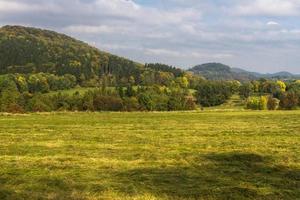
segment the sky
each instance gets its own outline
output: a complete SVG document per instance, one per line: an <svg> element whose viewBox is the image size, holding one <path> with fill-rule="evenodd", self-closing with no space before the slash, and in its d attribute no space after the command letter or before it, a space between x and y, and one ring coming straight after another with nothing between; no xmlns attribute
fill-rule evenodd
<svg viewBox="0 0 300 200"><path fill-rule="evenodd" d="M0 25L22 25L54 30L75 37L101 49L142 63L159 62L187 69L196 65L208 62L220 62L235 67L264 73L269 72L288 71L300 74L300 0L0 0Z"/></svg>

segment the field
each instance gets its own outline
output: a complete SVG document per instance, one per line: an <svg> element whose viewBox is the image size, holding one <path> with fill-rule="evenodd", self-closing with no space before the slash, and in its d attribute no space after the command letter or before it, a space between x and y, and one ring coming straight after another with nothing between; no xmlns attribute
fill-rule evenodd
<svg viewBox="0 0 300 200"><path fill-rule="evenodd" d="M260 199L268 199L272 200L281 199L300 199L300 111L278 111L274 112L254 111L206 111L200 112L138 113L53 113L18 115L0 115L0 199L146 199Z"/></svg>

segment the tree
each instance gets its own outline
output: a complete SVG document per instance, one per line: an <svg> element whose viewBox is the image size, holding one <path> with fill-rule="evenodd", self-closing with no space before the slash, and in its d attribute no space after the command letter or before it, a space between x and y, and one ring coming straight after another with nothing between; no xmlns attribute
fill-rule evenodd
<svg viewBox="0 0 300 200"><path fill-rule="evenodd" d="M27 92L28 90L28 86L27 81L25 76L21 75L16 75L15 78L15 82L20 93Z"/></svg>
<svg viewBox="0 0 300 200"><path fill-rule="evenodd" d="M285 92L286 90L286 84L282 81L277 81L276 84L278 85L279 89L281 92Z"/></svg>
<svg viewBox="0 0 300 200"><path fill-rule="evenodd" d="M258 110L266 110L267 108L267 104L268 100L266 96L262 96L260 97L250 97L247 99L246 106L247 109Z"/></svg>
<svg viewBox="0 0 300 200"><path fill-rule="evenodd" d="M177 78L176 78L175 82L182 88L188 88L189 84L189 82L187 78L185 77L179 77Z"/></svg>
<svg viewBox="0 0 300 200"><path fill-rule="evenodd" d="M53 110L53 108L51 102L49 98L45 98L45 97L38 93L37 93L29 100L26 108L28 111L37 112L49 112Z"/></svg>
<svg viewBox="0 0 300 200"><path fill-rule="evenodd" d="M28 83L29 91L32 93L39 92L44 93L49 92L49 85L47 81L47 80L43 74L31 74L28 79Z"/></svg>
<svg viewBox="0 0 300 200"><path fill-rule="evenodd" d="M138 100L136 97L125 97L123 100L123 110L126 111L130 112L134 111L138 111L140 108Z"/></svg>
<svg viewBox="0 0 300 200"><path fill-rule="evenodd" d="M94 106L94 109L98 111L122 111L123 106L122 103L122 99L118 97L114 96L110 96L96 95L94 98L93 102Z"/></svg>
<svg viewBox="0 0 300 200"><path fill-rule="evenodd" d="M7 112L13 107L17 107L20 96L20 92L19 92L16 84L14 81L14 77L10 75L3 75L5 76L0 76L0 111L4 111Z"/></svg>
<svg viewBox="0 0 300 200"><path fill-rule="evenodd" d="M284 93L281 97L280 102L280 107L283 109L291 110L296 108L298 106L299 102L299 95L298 97L297 93L293 92L288 92Z"/></svg>
<svg viewBox="0 0 300 200"><path fill-rule="evenodd" d="M259 108L261 110L267 110L267 108L268 98L266 96L262 96L260 97Z"/></svg>
<svg viewBox="0 0 300 200"><path fill-rule="evenodd" d="M92 91L87 91L84 95L82 101L83 105L82 106L83 110L93 111L95 110L93 100L94 102L94 95Z"/></svg>
<svg viewBox="0 0 300 200"><path fill-rule="evenodd" d="M196 95L198 103L205 107L215 106L220 105L226 102L231 96L232 95L230 85L226 82L216 82L206 81L208 82L204 82L197 87L197 91Z"/></svg>
<svg viewBox="0 0 300 200"><path fill-rule="evenodd" d="M239 89L239 94L242 98L246 99L250 97L253 94L254 90L253 90L254 88L252 84L250 83L245 83L241 85Z"/></svg>
<svg viewBox="0 0 300 200"><path fill-rule="evenodd" d="M267 106L269 111L270 110L277 110L279 107L280 100L276 98L274 98L271 96L269 96Z"/></svg>
<svg viewBox="0 0 300 200"><path fill-rule="evenodd" d="M132 85L128 85L126 89L125 94L127 97L132 97L136 95L136 92Z"/></svg>
<svg viewBox="0 0 300 200"><path fill-rule="evenodd" d="M242 85L239 81L236 80L228 82L230 83L231 91L233 94L238 93L240 90L241 85Z"/></svg>

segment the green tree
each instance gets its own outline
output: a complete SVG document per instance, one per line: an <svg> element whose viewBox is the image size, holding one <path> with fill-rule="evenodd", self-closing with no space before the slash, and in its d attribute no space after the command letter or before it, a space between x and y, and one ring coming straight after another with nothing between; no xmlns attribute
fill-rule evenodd
<svg viewBox="0 0 300 200"><path fill-rule="evenodd" d="M203 106L206 107L215 106L220 105L226 102L231 96L232 95L230 85L226 82L217 82L208 81L204 82L197 87L197 91L196 95L198 103Z"/></svg>
<svg viewBox="0 0 300 200"><path fill-rule="evenodd" d="M280 107L283 109L291 110L297 108L297 107L299 104L299 97L297 93L292 91L291 92L287 92L282 95L280 101Z"/></svg>
<svg viewBox="0 0 300 200"><path fill-rule="evenodd" d="M253 84L249 83L246 83L242 84L239 88L239 94L243 99L247 99L248 98L252 95L254 91L254 87Z"/></svg>

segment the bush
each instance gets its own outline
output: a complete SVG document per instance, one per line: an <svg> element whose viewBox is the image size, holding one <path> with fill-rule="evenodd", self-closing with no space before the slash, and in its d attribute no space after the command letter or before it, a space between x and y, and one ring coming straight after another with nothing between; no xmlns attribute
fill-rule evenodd
<svg viewBox="0 0 300 200"><path fill-rule="evenodd" d="M280 106L282 109L293 110L291 109L296 109L299 103L299 97L297 93L295 92L286 92L288 93L284 93L281 97L280 102Z"/></svg>
<svg viewBox="0 0 300 200"><path fill-rule="evenodd" d="M261 96L260 99L259 109L262 110L267 110L267 108L268 98L265 96Z"/></svg>
<svg viewBox="0 0 300 200"><path fill-rule="evenodd" d="M267 103L268 110L277 110L279 108L280 100L276 98L274 98L270 96L269 95L268 101L268 105Z"/></svg>
<svg viewBox="0 0 300 200"><path fill-rule="evenodd" d="M140 107L138 101L136 97L131 97L129 98L127 97L123 99L123 110L126 111L130 112L134 111L138 111Z"/></svg>
<svg viewBox="0 0 300 200"><path fill-rule="evenodd" d="M246 102L246 108L248 109L255 110L259 110L259 103L260 105L259 100L257 97L249 97Z"/></svg>
<svg viewBox="0 0 300 200"><path fill-rule="evenodd" d="M25 112L23 107L15 103L13 103L7 106L5 111L9 113L23 113Z"/></svg>
<svg viewBox="0 0 300 200"><path fill-rule="evenodd" d="M246 107L247 109L258 110L266 110L267 108L267 101L268 103L267 97L263 96L259 97L249 97L246 103Z"/></svg>
<svg viewBox="0 0 300 200"><path fill-rule="evenodd" d="M58 94L52 96L51 100L54 108L54 110L62 111L69 110L70 108L70 99L69 95L65 94L63 94L59 92Z"/></svg>
<svg viewBox="0 0 300 200"><path fill-rule="evenodd" d="M94 109L97 111L122 111L123 108L122 99L118 97L112 96L108 96L96 95L93 101Z"/></svg>
<svg viewBox="0 0 300 200"><path fill-rule="evenodd" d="M196 100L192 95L190 96L186 96L185 99L185 104L184 106L185 110L195 110L197 106L196 104Z"/></svg>
<svg viewBox="0 0 300 200"><path fill-rule="evenodd" d="M27 110L34 112L50 112L54 109L49 105L49 102L48 102L39 95L34 96L32 99L30 99L28 103Z"/></svg>

